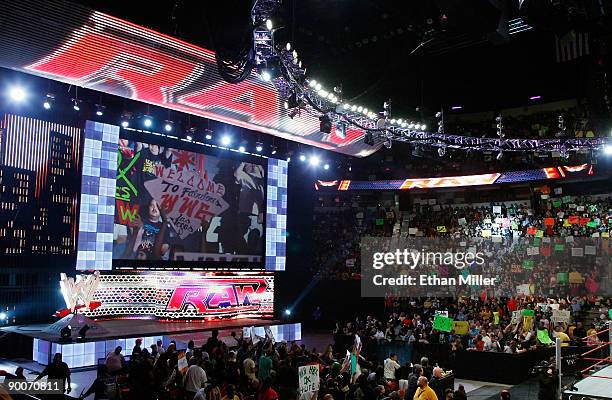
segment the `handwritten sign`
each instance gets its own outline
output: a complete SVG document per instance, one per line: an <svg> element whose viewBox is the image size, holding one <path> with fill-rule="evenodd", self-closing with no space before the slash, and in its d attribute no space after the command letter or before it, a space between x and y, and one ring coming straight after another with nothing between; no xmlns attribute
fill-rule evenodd
<svg viewBox="0 0 612 400"><path fill-rule="evenodd" d="M298 371L299 381L299 387L300 397L306 393L311 393L316 392L320 389L319 366L320 365L317 364L313 365L300 366Z"/></svg>

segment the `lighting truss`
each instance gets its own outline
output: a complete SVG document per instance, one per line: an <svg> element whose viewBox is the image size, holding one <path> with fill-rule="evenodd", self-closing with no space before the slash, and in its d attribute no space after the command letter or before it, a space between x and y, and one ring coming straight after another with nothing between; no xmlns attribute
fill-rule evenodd
<svg viewBox="0 0 612 400"><path fill-rule="evenodd" d="M387 113L369 112L358 112L353 106L345 107L346 103L342 103L342 99L335 96L334 92L324 92L308 84L306 77L306 70L298 59L296 51L274 45L274 29L268 29L265 22L273 17L276 10L281 5L281 0L256 0L252 9L254 62L258 65L266 63L272 59L279 59L281 68L281 76L271 80L285 101L295 94L299 108L317 117L327 115L333 124L344 123L365 131L370 145L386 144L388 148L392 140L429 146L435 148L484 151L513 152L544 151L554 151L563 152L590 149L601 149L612 144L611 140L599 138L568 139L562 138L544 139L479 138L416 130L406 122L392 124ZM517 33L532 28L520 20L512 20L511 33Z"/></svg>

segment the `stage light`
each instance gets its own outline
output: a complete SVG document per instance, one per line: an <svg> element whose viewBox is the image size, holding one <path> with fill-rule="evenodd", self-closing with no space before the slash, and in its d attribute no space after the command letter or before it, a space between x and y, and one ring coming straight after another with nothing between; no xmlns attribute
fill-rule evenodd
<svg viewBox="0 0 612 400"><path fill-rule="evenodd" d="M355 105L354 104L351 108L351 111L355 112L356 111L358 107Z"/></svg>
<svg viewBox="0 0 612 400"><path fill-rule="evenodd" d="M291 311L290 309L285 309L284 313L286 314L284 315L290 316L292 312Z"/></svg>
<svg viewBox="0 0 612 400"><path fill-rule="evenodd" d="M364 115L368 115L368 109L366 108L364 108L363 111L362 111Z"/></svg>
<svg viewBox="0 0 612 400"><path fill-rule="evenodd" d="M329 170L329 164L324 164L324 167L323 167L325 170Z"/></svg>
<svg viewBox="0 0 612 400"><path fill-rule="evenodd" d="M143 120L143 124L146 128L150 128L153 124L151 117L147 116L145 116Z"/></svg>
<svg viewBox="0 0 612 400"><path fill-rule="evenodd" d="M542 99L541 98L541 96L539 95L535 95L537 96L531 96L529 99L533 101L538 100Z"/></svg>
<svg viewBox="0 0 612 400"><path fill-rule="evenodd" d="M315 86L315 90L319 91L320 90L322 89L322 85L319 83L318 82Z"/></svg>
<svg viewBox="0 0 612 400"><path fill-rule="evenodd" d="M420 123L419 125L418 123L414 125L414 129L417 130L419 130L421 128Z"/></svg>
<svg viewBox="0 0 612 400"><path fill-rule="evenodd" d="M90 329L90 326L86 324L78 331L79 337L79 339L84 339L88 330Z"/></svg>
<svg viewBox="0 0 612 400"><path fill-rule="evenodd" d="M411 129L415 127L415 124L412 122L411 121L408 125L408 128Z"/></svg>
<svg viewBox="0 0 612 400"><path fill-rule="evenodd" d="M271 146L271 155L275 155L277 153L277 149L276 146L272 145L274 146Z"/></svg>
<svg viewBox="0 0 612 400"><path fill-rule="evenodd" d="M206 133L205 138L207 140L211 140L212 138L212 134L208 133Z"/></svg>
<svg viewBox="0 0 612 400"><path fill-rule="evenodd" d="M323 115L319 117L320 125L320 132L328 134L331 133L332 125L332 123L330 117L324 114L325 115Z"/></svg>
<svg viewBox="0 0 612 400"><path fill-rule="evenodd" d="M503 151L500 150L496 157L497 160L501 160L503 157Z"/></svg>
<svg viewBox="0 0 612 400"><path fill-rule="evenodd" d="M96 111L96 115L98 116L102 116L106 107L102 105L98 104L95 105Z"/></svg>
<svg viewBox="0 0 612 400"><path fill-rule="evenodd" d="M462 106L453 106L452 105L451 110L461 110L462 108Z"/></svg>
<svg viewBox="0 0 612 400"><path fill-rule="evenodd" d="M263 70L261 74L262 79L265 81L270 81L271 79L271 75L269 71L267 70Z"/></svg>
<svg viewBox="0 0 612 400"><path fill-rule="evenodd" d="M362 112L363 111L363 107L362 106L358 106L360 107L357 107L357 112Z"/></svg>
<svg viewBox="0 0 612 400"><path fill-rule="evenodd" d="M442 116L442 112L440 111L438 111L435 115L436 118L440 118Z"/></svg>
<svg viewBox="0 0 612 400"><path fill-rule="evenodd" d="M129 122L127 120L123 120L121 123L121 125L124 129L125 128L129 127Z"/></svg>
<svg viewBox="0 0 612 400"><path fill-rule="evenodd" d="M313 79L309 81L309 86L312 87L316 87L317 83L317 81Z"/></svg>
<svg viewBox="0 0 612 400"><path fill-rule="evenodd" d="M322 97L325 98L327 97L329 93L326 90L322 89L317 91L317 94Z"/></svg>
<svg viewBox="0 0 612 400"><path fill-rule="evenodd" d="M344 109L346 110L350 109L351 105L347 103L346 102L343 106Z"/></svg>
<svg viewBox="0 0 612 400"><path fill-rule="evenodd" d="M291 161L291 157L287 157L286 161L289 163Z"/></svg>
<svg viewBox="0 0 612 400"><path fill-rule="evenodd" d="M306 156L304 154L300 154L299 159L299 160L303 162L306 161Z"/></svg>
<svg viewBox="0 0 612 400"><path fill-rule="evenodd" d="M424 124L421 125L421 130L424 130L422 131L426 130L427 126Z"/></svg>
<svg viewBox="0 0 612 400"><path fill-rule="evenodd" d="M400 118L401 119L397 119L397 123L401 125L403 122L404 121Z"/></svg>
<svg viewBox="0 0 612 400"><path fill-rule="evenodd" d="M4 312L0 312L0 321L3 321L7 319L8 317L6 313Z"/></svg>
<svg viewBox="0 0 612 400"><path fill-rule="evenodd" d="M230 145L232 141L230 136L228 135L223 135L221 139L221 144L226 147Z"/></svg>
<svg viewBox="0 0 612 400"><path fill-rule="evenodd" d="M286 50L289 51L291 50L291 44L288 42L286 45Z"/></svg>
<svg viewBox="0 0 612 400"><path fill-rule="evenodd" d="M411 126L406 124L406 122L402 122L400 126L403 128L407 127L410 128L411 128Z"/></svg>
<svg viewBox="0 0 612 400"><path fill-rule="evenodd" d="M46 110L48 110L52 108L52 105L54 101L54 94L48 93L45 98L44 102L43 103L43 108Z"/></svg>
<svg viewBox="0 0 612 400"><path fill-rule="evenodd" d="M17 103L20 103L26 100L27 96L27 92L26 91L23 87L19 86L14 86L10 88L8 93L11 100Z"/></svg>
<svg viewBox="0 0 612 400"><path fill-rule="evenodd" d="M396 119L391 119L390 122L391 124L395 124L396 123Z"/></svg>
<svg viewBox="0 0 612 400"><path fill-rule="evenodd" d="M268 30L272 30L273 28L273 23L271 19L267 19L266 22L266 27Z"/></svg>
<svg viewBox="0 0 612 400"><path fill-rule="evenodd" d="M444 156L446 151L444 147L439 147L438 150L438 154L441 158L442 157Z"/></svg>
<svg viewBox="0 0 612 400"><path fill-rule="evenodd" d="M186 132L186 134L185 139L189 141L193 141L194 137L196 137L197 129L196 127L190 127ZM172 126L169 127L172 128Z"/></svg>
<svg viewBox="0 0 612 400"><path fill-rule="evenodd" d="M256 143L256 148L255 148L257 152L261 152L263 149L263 145L260 143Z"/></svg>
<svg viewBox="0 0 612 400"><path fill-rule="evenodd" d="M608 144L609 145L605 145L603 149L605 154L608 155L612 155L612 145Z"/></svg>
<svg viewBox="0 0 612 400"><path fill-rule="evenodd" d="M298 54L296 50L293 50L292 55L294 59L297 59L298 58Z"/></svg>
<svg viewBox="0 0 612 400"><path fill-rule="evenodd" d="M73 99L73 109L76 111L80 111L80 100L76 99Z"/></svg>
<svg viewBox="0 0 612 400"><path fill-rule="evenodd" d="M239 151L239 152L243 153L246 152L246 147L244 145L240 145L238 149Z"/></svg>
<svg viewBox="0 0 612 400"><path fill-rule="evenodd" d="M318 166L320 163L320 159L318 156L314 155L311 155L309 159L309 164L314 167Z"/></svg>
<svg viewBox="0 0 612 400"><path fill-rule="evenodd" d="M172 121L165 121L164 128L165 131L168 132L172 131L173 125Z"/></svg>

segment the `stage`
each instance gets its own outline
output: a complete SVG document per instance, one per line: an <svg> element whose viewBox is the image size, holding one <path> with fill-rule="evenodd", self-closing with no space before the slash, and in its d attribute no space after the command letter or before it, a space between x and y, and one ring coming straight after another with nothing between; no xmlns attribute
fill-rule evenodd
<svg viewBox="0 0 612 400"><path fill-rule="evenodd" d="M62 341L57 329L51 329L57 324L47 325L28 325L4 327L1 331L14 335L16 341L20 341L22 347L24 339L30 340L32 350L31 359L42 365L47 365L55 353L62 353L64 361L72 368L95 366L99 360L118 346L122 346L124 355L129 356L137 338L143 339L143 348L162 340L166 347L170 341L176 341L178 349L185 349L189 340L194 340L197 346L203 344L211 335L213 330L217 329L222 340L228 340L234 331L238 337L242 336L243 328L254 327L257 336L265 337L265 327L269 327L276 341L284 341L301 340L301 324L269 319L240 318L231 320L166 322L150 319L142 319L86 320L91 327L87 332L85 339L76 341L79 325L72 326L72 341Z"/></svg>
<svg viewBox="0 0 612 400"><path fill-rule="evenodd" d="M597 400L612 399L612 365L610 365L583 379L574 385L578 389L575 391L566 390L563 395L563 399L570 400L590 399Z"/></svg>

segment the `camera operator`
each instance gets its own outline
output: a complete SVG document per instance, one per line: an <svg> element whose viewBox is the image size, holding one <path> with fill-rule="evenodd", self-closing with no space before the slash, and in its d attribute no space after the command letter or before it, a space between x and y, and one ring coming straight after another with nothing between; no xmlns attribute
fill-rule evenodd
<svg viewBox="0 0 612 400"><path fill-rule="evenodd" d="M540 373L538 380L539 386L538 396L538 400L557 400L558 377L558 373L554 365L547 365L547 368L543 369Z"/></svg>

